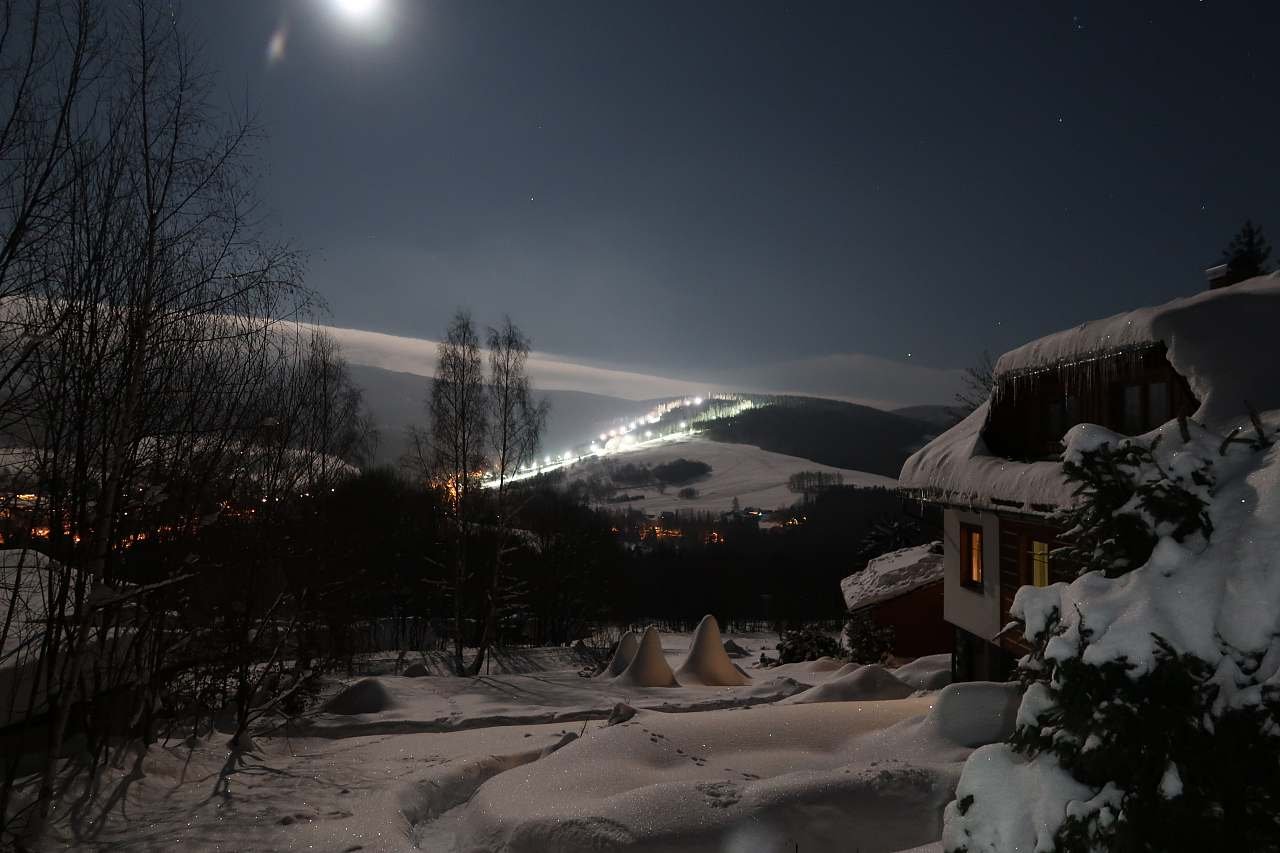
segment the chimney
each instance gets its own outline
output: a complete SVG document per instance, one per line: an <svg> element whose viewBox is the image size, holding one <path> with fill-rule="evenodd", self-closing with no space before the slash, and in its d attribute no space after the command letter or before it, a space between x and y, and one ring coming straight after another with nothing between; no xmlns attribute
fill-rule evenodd
<svg viewBox="0 0 1280 853"><path fill-rule="evenodd" d="M1228 264L1223 263L1206 269L1204 273L1206 279L1210 290L1222 288L1236 283L1236 279L1233 275Z"/></svg>

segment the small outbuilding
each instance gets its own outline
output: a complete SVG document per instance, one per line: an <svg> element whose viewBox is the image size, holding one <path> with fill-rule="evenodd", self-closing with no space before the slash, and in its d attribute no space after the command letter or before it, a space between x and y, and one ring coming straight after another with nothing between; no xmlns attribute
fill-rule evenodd
<svg viewBox="0 0 1280 853"><path fill-rule="evenodd" d="M944 550L941 541L890 552L870 560L864 569L843 579L841 587L846 606L851 615L867 614L876 627L893 629L893 655L901 657L917 657L950 651L953 644L952 629L944 619Z"/></svg>

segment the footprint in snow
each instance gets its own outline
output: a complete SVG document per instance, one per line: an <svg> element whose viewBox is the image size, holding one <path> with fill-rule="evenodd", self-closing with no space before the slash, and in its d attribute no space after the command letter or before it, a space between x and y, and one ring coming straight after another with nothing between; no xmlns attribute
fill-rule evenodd
<svg viewBox="0 0 1280 853"><path fill-rule="evenodd" d="M736 785L730 782L709 782L697 784L697 789L708 798L708 804L717 808L726 808L739 802L740 795Z"/></svg>

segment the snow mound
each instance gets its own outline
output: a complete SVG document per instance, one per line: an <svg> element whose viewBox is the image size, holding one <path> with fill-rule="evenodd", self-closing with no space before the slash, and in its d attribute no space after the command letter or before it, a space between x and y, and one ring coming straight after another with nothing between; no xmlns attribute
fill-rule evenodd
<svg viewBox="0 0 1280 853"><path fill-rule="evenodd" d="M458 817L457 849L571 853L619 849L689 853L708 851L779 853L801 850L846 850L855 846L866 853L890 853L932 842L940 836L943 805L952 799L960 763L969 750L937 740L923 723L929 704L925 699L870 703L858 710L838 705L765 706L749 712L720 711L692 714L641 712L622 725L590 729L571 747L510 773L499 774L480 787Z"/></svg>
<svg viewBox="0 0 1280 853"><path fill-rule="evenodd" d="M951 653L944 653L921 657L894 670L894 676L918 690L939 690L951 683Z"/></svg>
<svg viewBox="0 0 1280 853"><path fill-rule="evenodd" d="M435 819L445 812L466 802L485 781L499 774L546 757L577 738L576 733L568 732L553 737L549 743L515 753L469 757L457 763L442 765L439 771L405 787L399 793L399 808L409 825L411 838L417 835L415 830L422 824Z"/></svg>
<svg viewBox="0 0 1280 853"><path fill-rule="evenodd" d="M870 664L858 668L846 675L833 678L800 694L783 700L783 704L806 704L820 702L834 702L899 699L909 696L915 689L901 681L886 669L876 664Z"/></svg>
<svg viewBox="0 0 1280 853"><path fill-rule="evenodd" d="M634 656L623 672L615 678L615 683L624 684L639 687L675 687L679 685L666 659L662 649L659 632L655 627L649 626L645 631Z"/></svg>
<svg viewBox="0 0 1280 853"><path fill-rule="evenodd" d="M864 569L841 580L841 589L848 610L855 611L904 594L943 579L943 550L941 541L897 550L871 559Z"/></svg>
<svg viewBox="0 0 1280 853"><path fill-rule="evenodd" d="M323 709L329 713L349 716L381 713L393 708L397 705L387 690L377 678L367 678L359 681L343 690L325 703Z"/></svg>
<svg viewBox="0 0 1280 853"><path fill-rule="evenodd" d="M417 662L406 668L402 674L403 677L416 678L429 676L431 673L427 666L423 663Z"/></svg>
<svg viewBox="0 0 1280 853"><path fill-rule="evenodd" d="M675 673L677 680L685 684L700 684L708 686L743 686L751 683L751 678L734 665L725 650L716 618L708 613L698 624L688 653L685 660Z"/></svg>
<svg viewBox="0 0 1280 853"><path fill-rule="evenodd" d="M1020 687L1015 683L967 682L949 685L940 691L928 719L942 738L962 746L977 747L1006 740L1013 732L1021 697Z"/></svg>
<svg viewBox="0 0 1280 853"><path fill-rule="evenodd" d="M724 650L731 658L736 657L748 657L751 653L746 649L735 642L733 639L724 641L723 646Z"/></svg>
<svg viewBox="0 0 1280 853"><path fill-rule="evenodd" d="M621 636L614 654L608 666L601 676L614 677L622 674L633 660L640 645L638 637L633 631L628 630Z"/></svg>

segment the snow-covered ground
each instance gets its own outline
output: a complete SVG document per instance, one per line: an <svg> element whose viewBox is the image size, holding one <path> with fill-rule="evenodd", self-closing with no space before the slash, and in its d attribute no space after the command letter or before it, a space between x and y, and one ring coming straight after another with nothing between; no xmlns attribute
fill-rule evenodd
<svg viewBox="0 0 1280 853"><path fill-rule="evenodd" d="M669 486L663 494L655 488L621 488L618 494L643 495L644 499L625 504L651 513L674 510L729 511L736 496L741 507L754 507L770 510L788 507L801 498L787 487L792 474L811 471L842 475L845 485L895 487L896 480L876 474L824 465L809 460L767 451L753 445L722 443L694 435L640 446L636 449L601 457L586 457L566 467L569 479L584 479L603 469L604 460L652 466L682 458L705 462L713 468L709 476L688 484L698 490L695 498L685 499L678 497L680 486Z"/></svg>
<svg viewBox="0 0 1280 853"><path fill-rule="evenodd" d="M891 671L825 660L761 670L750 665L777 638L733 635L726 638L746 651L732 659L750 676L747 686L632 687L606 677L584 678L571 668L465 677L380 675L335 682L305 723L258 736L248 754L229 754L225 734L121 755L92 791L76 787L58 816L50 846L144 850L422 850L441 851L710 850L745 851L934 849L963 762L974 748L1008 734L1017 696L1004 685L957 685L931 692L917 688L942 682L950 660L937 655ZM693 637L664 635L664 658L679 672Z"/></svg>

